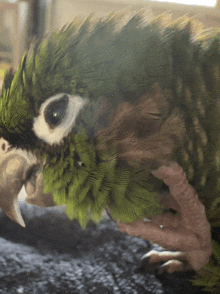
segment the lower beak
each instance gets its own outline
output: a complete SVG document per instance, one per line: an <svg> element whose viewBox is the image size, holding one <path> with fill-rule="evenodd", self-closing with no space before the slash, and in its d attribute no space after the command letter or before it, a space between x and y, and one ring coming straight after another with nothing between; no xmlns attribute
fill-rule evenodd
<svg viewBox="0 0 220 294"><path fill-rule="evenodd" d="M37 175L35 185L33 186L34 185L30 182L26 182L25 187L27 195L27 197L25 200L28 204L35 205L42 207L48 207L55 206L55 205L52 194L47 194L43 193L44 187L43 180L43 176L42 172L39 172Z"/></svg>

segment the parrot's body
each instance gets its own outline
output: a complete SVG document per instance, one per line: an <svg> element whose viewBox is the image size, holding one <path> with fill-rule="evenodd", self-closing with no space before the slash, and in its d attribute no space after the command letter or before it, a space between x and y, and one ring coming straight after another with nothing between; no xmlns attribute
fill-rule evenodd
<svg viewBox="0 0 220 294"><path fill-rule="evenodd" d="M176 161L185 171L189 182L196 190L205 208L209 220L219 227L220 179L220 142L219 138L220 124L220 44L219 39L220 31L216 30L201 33L194 22L184 19L171 24L165 15L148 22L140 12L126 21L126 15L112 15L95 23L90 17L84 21L76 20L68 27L46 39L25 55L17 72L6 77L0 99L0 135L13 147L33 153L43 163L44 192L52 193L56 204L66 204L68 216L78 219L82 226L86 225L90 217L96 222L102 218L102 212L107 206L114 219L130 222L162 213L165 209L156 196L168 189L163 182L151 174L151 170L157 168L168 161Z"/></svg>

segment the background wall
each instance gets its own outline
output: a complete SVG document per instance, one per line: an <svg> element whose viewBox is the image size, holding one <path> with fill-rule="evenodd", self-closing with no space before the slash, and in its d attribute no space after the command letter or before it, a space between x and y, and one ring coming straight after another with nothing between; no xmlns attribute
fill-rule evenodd
<svg viewBox="0 0 220 294"><path fill-rule="evenodd" d="M201 21L204 25L204 27L220 27L220 15L219 11L217 7L212 7L194 6L169 3L148 1L128 0L56 0L50 1L53 6L51 15L48 15L48 23L50 23L47 28L47 30L54 29L58 29L67 23L71 22L75 16L86 16L89 14L94 12L96 16L104 16L113 11L118 11L123 10L128 8L133 11L137 11L144 7L151 14L155 15L155 16L168 11L172 14L173 19L180 17L185 14L192 16Z"/></svg>

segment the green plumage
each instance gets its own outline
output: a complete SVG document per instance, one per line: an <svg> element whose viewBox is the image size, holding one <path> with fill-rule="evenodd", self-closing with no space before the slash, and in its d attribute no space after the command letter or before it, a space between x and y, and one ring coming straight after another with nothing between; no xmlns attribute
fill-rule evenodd
<svg viewBox="0 0 220 294"><path fill-rule="evenodd" d="M161 187L161 182L152 176L149 169L144 169L139 167L133 168L126 164L117 162L116 149L109 149L99 153L99 159L97 164L97 153L93 145L87 143L88 139L84 133L77 133L74 137L65 147L62 151L58 162L55 156L45 167L43 172L45 180L45 185L44 192L48 193L54 190L54 200L58 205L67 204L66 212L71 219L76 218L84 228L90 218L96 222L102 220L102 211L108 206L111 210L112 216L123 221L133 221L147 215L149 218L154 214L161 214L162 208L158 203L155 198ZM74 160L75 155L83 162L83 166L77 166L76 160ZM65 151L69 156L64 156Z"/></svg>
<svg viewBox="0 0 220 294"><path fill-rule="evenodd" d="M14 146L30 150L38 155L44 155L45 165L43 170L45 185L45 192L52 192L56 204L66 204L68 217L78 219L84 228L90 218L98 222L102 217L102 210L108 205L113 216L123 221L131 221L161 213L164 209L159 205L156 194L164 188L163 183L152 176L149 170L167 160L176 160L184 169L190 182L196 189L200 199L206 207L207 215L215 232L220 226L219 216L220 204L220 142L219 138L220 126L219 104L220 90L220 53L219 30L201 31L197 23L186 18L173 22L165 15L151 21L142 12L126 20L126 14L111 15L96 22L90 17L83 21L77 19L69 26L50 36L23 57L20 66L14 76L8 76L5 80L0 101L0 135L6 139ZM88 99L89 105L80 115L80 119L71 132L58 144L50 145L38 138L32 129L34 118L38 116L41 105L50 97L59 93L66 93ZM197 282L203 285L210 285L209 290L219 288L220 271L219 252L219 235L213 233L213 256L217 261L210 263L206 268L210 273L215 272L215 279ZM120 105L131 109L130 123L134 114L134 135L132 124L124 133L117 129L117 118L120 122ZM145 117L139 104L140 98L146 95L153 101L155 111L146 114L147 119L137 123L138 117L134 107ZM124 142L127 138L136 151L136 156L127 155L119 148L127 148ZM103 101L107 101L108 111L102 118L100 114ZM152 152L152 162L150 155L139 158L141 151ZM116 112L115 127L105 134L105 129L113 124ZM137 144L133 144L132 137ZM104 136L108 133L109 138ZM121 126L123 132L123 122Z"/></svg>

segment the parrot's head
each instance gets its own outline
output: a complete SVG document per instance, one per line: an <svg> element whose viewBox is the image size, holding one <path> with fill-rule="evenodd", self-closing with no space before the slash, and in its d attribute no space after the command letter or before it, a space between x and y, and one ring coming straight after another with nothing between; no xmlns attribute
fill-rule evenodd
<svg viewBox="0 0 220 294"><path fill-rule="evenodd" d="M90 17L82 21L76 20L69 26L58 32L51 35L39 44L34 45L24 57L15 73L9 72L5 78L0 101L0 135L7 143L9 147L3 153L3 159L8 156L8 162L13 162L12 153L16 155L18 161L13 178L19 178L17 187L10 197L14 199L22 185L26 185L27 202L44 206L54 203L50 197L51 193L56 204L65 204L69 218L77 218L84 227L89 218L100 221L104 207L109 206L115 217L122 216L122 220L128 221L143 216L144 211L139 208L144 206L145 192L148 191L149 195L155 193L153 179L149 183L150 171L132 163L136 161L141 162L154 157L151 148L146 152L143 148L145 139L155 147L153 142L158 145L159 138L165 136L165 129L160 127L166 112L165 90L170 88L172 72L170 50L164 42L157 24L145 22L141 12L127 21L119 14L94 22ZM161 210L157 202L152 199L148 202L149 209ZM163 153L170 153L169 144L161 146ZM3 209L13 218L11 210L0 203ZM8 194L6 182L0 193ZM160 128L162 133L151 139ZM133 207L130 215L129 207ZM155 103L160 100L159 106ZM134 197L138 203L133 202ZM120 206L120 212L116 209Z"/></svg>

